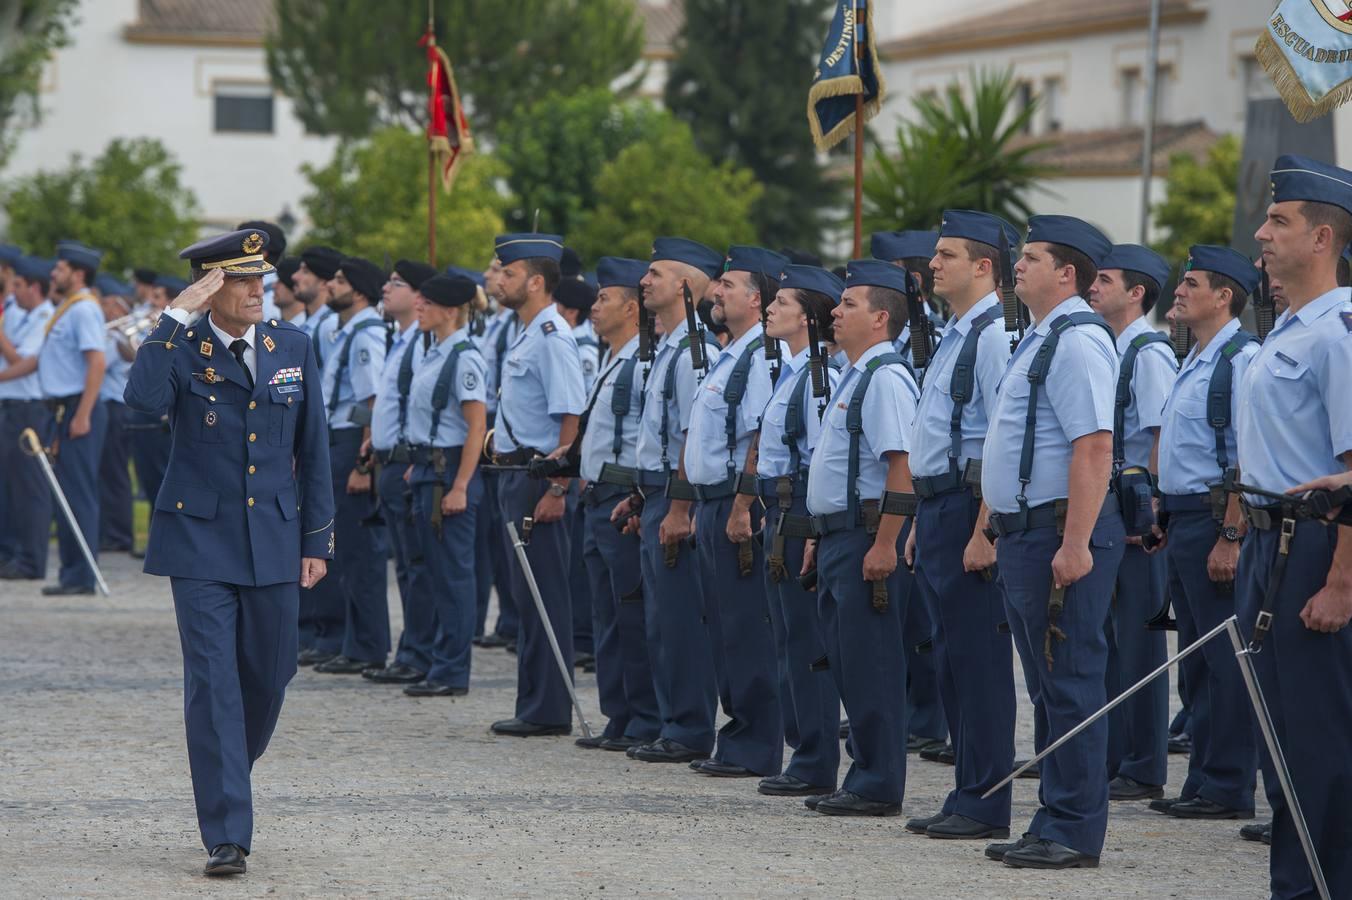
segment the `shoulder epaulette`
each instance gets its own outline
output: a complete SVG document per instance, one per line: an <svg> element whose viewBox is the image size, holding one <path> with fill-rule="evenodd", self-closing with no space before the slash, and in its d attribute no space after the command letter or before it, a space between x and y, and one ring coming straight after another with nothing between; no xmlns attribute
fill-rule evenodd
<svg viewBox="0 0 1352 900"><path fill-rule="evenodd" d="M551 322L544 322L541 327L542 333L549 335L557 332L557 326Z"/></svg>
<svg viewBox="0 0 1352 900"><path fill-rule="evenodd" d="M308 338L308 334L301 328L285 320L274 319L270 319L267 324L271 327L280 331L290 331L304 335Z"/></svg>
<svg viewBox="0 0 1352 900"><path fill-rule="evenodd" d="M1352 311L1345 311L1341 313L1342 321L1347 331L1352 332Z"/></svg>

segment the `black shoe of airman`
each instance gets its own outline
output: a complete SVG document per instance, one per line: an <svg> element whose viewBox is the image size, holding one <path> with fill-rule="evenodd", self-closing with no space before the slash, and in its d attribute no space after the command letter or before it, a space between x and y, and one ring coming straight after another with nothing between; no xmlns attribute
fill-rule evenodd
<svg viewBox="0 0 1352 900"><path fill-rule="evenodd" d="M528 722L515 718L494 722L490 729L494 734L521 737L552 736L565 736L571 733L571 725L547 725Z"/></svg>
<svg viewBox="0 0 1352 900"><path fill-rule="evenodd" d="M510 639L498 633L494 632L486 634L478 640L478 646L489 649L502 648L507 646L509 642L514 642L515 639Z"/></svg>
<svg viewBox="0 0 1352 900"><path fill-rule="evenodd" d="M1148 808L1153 811L1167 814L1174 805L1184 802L1189 798L1179 797L1161 798L1153 800L1149 803Z"/></svg>
<svg viewBox="0 0 1352 900"><path fill-rule="evenodd" d="M680 763L706 759L708 754L694 749L667 738L660 738L651 744L635 748L633 758L646 762L657 763Z"/></svg>
<svg viewBox="0 0 1352 900"><path fill-rule="evenodd" d="M1178 818L1208 820L1253 819L1255 814L1252 809L1246 810L1230 808L1207 800L1199 796L1187 801L1174 804L1168 809L1167 814Z"/></svg>
<svg viewBox="0 0 1352 900"><path fill-rule="evenodd" d="M901 811L901 804L870 800L850 791L842 790L818 802L815 811L821 814L837 816L885 817L898 816Z"/></svg>
<svg viewBox="0 0 1352 900"><path fill-rule="evenodd" d="M1040 764L1035 765L1022 773L1018 778L1025 779L1040 779ZM1016 759L1014 762L1015 771L1029 761L1025 759Z"/></svg>
<svg viewBox="0 0 1352 900"><path fill-rule="evenodd" d="M996 861L1002 861L1007 853L1022 849L1037 841L1037 837L1030 833L1024 833L1017 841L1002 843L993 843L988 845L984 852L987 858Z"/></svg>
<svg viewBox="0 0 1352 900"><path fill-rule="evenodd" d="M431 697L464 696L468 693L468 687L461 687L424 679L424 680L405 686L403 690L404 694L411 697Z"/></svg>
<svg viewBox="0 0 1352 900"><path fill-rule="evenodd" d="M298 655L298 665L303 667L306 666L312 666L329 661L337 655L335 654L312 647L301 650Z"/></svg>
<svg viewBox="0 0 1352 900"><path fill-rule="evenodd" d="M759 773L753 772L745 767L712 759L704 760L695 770L697 773L712 777L731 778L757 777Z"/></svg>
<svg viewBox="0 0 1352 900"><path fill-rule="evenodd" d="M904 827L909 832L923 835L930 826L943 821L949 816L941 811L931 816L913 818L907 821Z"/></svg>
<svg viewBox="0 0 1352 900"><path fill-rule="evenodd" d="M209 859L204 868L204 874L208 876L224 876L244 874L247 868L244 850L235 844L223 844L215 847L210 852Z"/></svg>
<svg viewBox="0 0 1352 900"><path fill-rule="evenodd" d="M405 664L397 663L378 669L362 671L363 678L379 684L415 684L425 679L425 673Z"/></svg>
<svg viewBox="0 0 1352 900"><path fill-rule="evenodd" d="M957 840L992 839L1003 839L1009 837L1009 828L1005 826L996 826L981 822L959 814L953 814L941 821L930 825L925 832L927 837L938 839Z"/></svg>
<svg viewBox="0 0 1352 900"><path fill-rule="evenodd" d="M1164 790L1162 786L1142 783L1128 776L1119 775L1109 782L1109 799L1115 801L1133 801L1147 799L1158 799L1163 797Z"/></svg>
<svg viewBox="0 0 1352 900"><path fill-rule="evenodd" d="M373 662L351 659L340 654L324 662L315 664L314 671L318 673L329 674L361 674L364 670L373 666Z"/></svg>
<svg viewBox="0 0 1352 900"><path fill-rule="evenodd" d="M812 785L794 776L785 774L763 778L758 784L758 792L770 796L820 796L831 793L834 789L826 786Z"/></svg>
<svg viewBox="0 0 1352 900"><path fill-rule="evenodd" d="M1249 824L1241 827L1239 831L1240 836L1243 840L1271 845L1272 839L1272 822L1267 822Z"/></svg>
<svg viewBox="0 0 1352 900"><path fill-rule="evenodd" d="M94 586L70 586L57 584L44 586L41 590L42 596L68 596L91 595L95 593Z"/></svg>
<svg viewBox="0 0 1352 900"><path fill-rule="evenodd" d="M1005 866L1017 868L1043 869L1056 870L1076 868L1098 868L1100 858L1081 853L1063 845L1043 839L1005 853L1002 860Z"/></svg>
<svg viewBox="0 0 1352 900"><path fill-rule="evenodd" d="M600 749L615 752L623 752L627 753L630 749L636 748L645 742L625 736L620 737L608 738L603 739L599 745Z"/></svg>

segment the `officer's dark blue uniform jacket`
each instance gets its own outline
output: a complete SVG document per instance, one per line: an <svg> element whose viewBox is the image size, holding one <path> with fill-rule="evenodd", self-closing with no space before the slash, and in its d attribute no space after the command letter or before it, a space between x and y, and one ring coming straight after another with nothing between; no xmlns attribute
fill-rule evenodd
<svg viewBox="0 0 1352 900"><path fill-rule="evenodd" d="M162 488L155 499L144 571L152 574L257 586L299 581L302 557L332 559L334 509L320 376L308 336L298 328L275 320L258 323L255 333L257 379L250 391L246 374L204 318L187 328L166 314L143 343L132 366L124 396L129 407L150 413L168 407L174 439Z"/></svg>

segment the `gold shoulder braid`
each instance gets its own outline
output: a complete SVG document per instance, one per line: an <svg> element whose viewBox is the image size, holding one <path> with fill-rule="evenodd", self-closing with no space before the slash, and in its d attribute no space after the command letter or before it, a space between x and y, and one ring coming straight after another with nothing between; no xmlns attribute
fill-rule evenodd
<svg viewBox="0 0 1352 900"><path fill-rule="evenodd" d="M95 299L94 294L87 289L82 289L64 300L44 326L44 336L49 335L53 328L65 313L76 303L87 300L91 301Z"/></svg>

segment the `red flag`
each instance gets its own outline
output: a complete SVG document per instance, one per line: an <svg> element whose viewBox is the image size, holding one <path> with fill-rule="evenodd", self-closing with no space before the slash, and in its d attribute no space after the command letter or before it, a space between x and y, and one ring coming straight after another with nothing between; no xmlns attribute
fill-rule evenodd
<svg viewBox="0 0 1352 900"><path fill-rule="evenodd" d="M429 68L429 119L427 133L431 152L437 157L441 165L443 186L447 191L451 189L459 162L474 149L468 122L463 109L449 59L436 43L435 37L430 28L418 44L426 49Z"/></svg>

